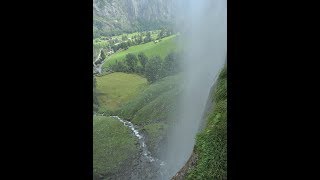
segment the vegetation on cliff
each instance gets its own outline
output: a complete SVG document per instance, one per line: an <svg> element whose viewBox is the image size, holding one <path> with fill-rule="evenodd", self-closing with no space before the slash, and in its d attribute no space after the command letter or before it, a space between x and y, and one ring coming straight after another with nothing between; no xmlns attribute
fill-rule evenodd
<svg viewBox="0 0 320 180"><path fill-rule="evenodd" d="M187 179L193 180L196 179L227 179L227 67L224 67L219 76L216 86L212 95L213 103L212 111L209 113L207 123L205 129L197 135L195 149L198 159L196 164L188 173Z"/></svg>

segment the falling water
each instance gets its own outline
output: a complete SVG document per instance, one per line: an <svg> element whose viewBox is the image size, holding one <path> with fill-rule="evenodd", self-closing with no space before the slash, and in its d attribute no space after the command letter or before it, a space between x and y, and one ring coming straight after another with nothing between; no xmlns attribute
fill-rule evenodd
<svg viewBox="0 0 320 180"><path fill-rule="evenodd" d="M213 84L218 73L225 63L227 48L227 0L181 0L177 2L177 21L178 29L181 33L180 45L184 49L183 57L185 78L183 82L185 89L181 97L179 109L173 117L174 121L168 134L168 146L165 148L164 159L167 163L167 167L170 171L167 179L175 175L183 166L191 155L195 142L195 138L202 120L203 113L209 95L210 89Z"/></svg>

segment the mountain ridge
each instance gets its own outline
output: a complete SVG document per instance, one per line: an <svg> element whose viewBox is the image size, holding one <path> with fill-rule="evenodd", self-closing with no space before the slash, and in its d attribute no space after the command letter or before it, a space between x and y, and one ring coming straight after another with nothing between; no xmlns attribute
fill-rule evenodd
<svg viewBox="0 0 320 180"><path fill-rule="evenodd" d="M149 30L156 29L165 26L171 25L174 20L173 11L174 13L174 4L172 0L93 0L93 29L95 37L102 35L112 35L119 34L125 32L129 32Z"/></svg>

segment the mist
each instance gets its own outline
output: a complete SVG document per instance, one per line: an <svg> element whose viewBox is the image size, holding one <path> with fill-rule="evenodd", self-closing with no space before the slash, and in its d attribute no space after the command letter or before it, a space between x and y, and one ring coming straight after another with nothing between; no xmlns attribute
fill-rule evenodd
<svg viewBox="0 0 320 180"><path fill-rule="evenodd" d="M182 81L184 89L182 96L180 97L178 110L171 118L175 120L168 134L168 144L163 156L166 163L169 178L175 175L183 166L187 161L191 154L195 143L195 138L203 118L202 118L211 88L215 81L218 74L226 62L227 46L227 0L180 0L175 2L176 12L176 29L180 32L179 45L183 50L183 60L184 80Z"/></svg>

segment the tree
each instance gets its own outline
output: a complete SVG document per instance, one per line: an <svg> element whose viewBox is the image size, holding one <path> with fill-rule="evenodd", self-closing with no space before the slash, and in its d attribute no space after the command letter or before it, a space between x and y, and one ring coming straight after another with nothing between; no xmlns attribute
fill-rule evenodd
<svg viewBox="0 0 320 180"><path fill-rule="evenodd" d="M128 69L126 65L122 62L120 62L116 61L115 64L114 63L111 67L112 71L119 72L128 72Z"/></svg>
<svg viewBox="0 0 320 180"><path fill-rule="evenodd" d="M125 50L128 49L128 43L124 42L123 42L120 44L120 48L125 49Z"/></svg>
<svg viewBox="0 0 320 180"><path fill-rule="evenodd" d="M127 35L122 35L122 41L126 41L128 39Z"/></svg>
<svg viewBox="0 0 320 180"><path fill-rule="evenodd" d="M146 34L146 38L145 36L144 41L146 43L152 41L151 34L149 30Z"/></svg>
<svg viewBox="0 0 320 180"><path fill-rule="evenodd" d="M103 50L101 50L100 54L100 58L102 62L106 57L106 56Z"/></svg>
<svg viewBox="0 0 320 180"><path fill-rule="evenodd" d="M143 68L144 70L145 68L145 66L148 61L148 57L142 52L141 51L138 55L138 59L140 62Z"/></svg>
<svg viewBox="0 0 320 180"><path fill-rule="evenodd" d="M137 62L137 58L134 54L130 53L128 53L125 58L125 61L129 69L129 72L134 72L135 70L135 69Z"/></svg>
<svg viewBox="0 0 320 180"><path fill-rule="evenodd" d="M178 72L179 70L179 58L177 53L173 52L170 53L165 57L162 68L163 68L163 75L166 76L172 75Z"/></svg>
<svg viewBox="0 0 320 180"><path fill-rule="evenodd" d="M135 73L139 74L144 75L144 68L141 66L136 66L135 71Z"/></svg>
<svg viewBox="0 0 320 180"><path fill-rule="evenodd" d="M162 28L159 33L158 35L158 39L160 39L164 37L164 35L165 31L164 33L165 29L163 28Z"/></svg>
<svg viewBox="0 0 320 180"><path fill-rule="evenodd" d="M137 40L137 44L141 44L142 42L142 35L139 35Z"/></svg>
<svg viewBox="0 0 320 180"><path fill-rule="evenodd" d="M119 45L115 45L111 46L112 50L115 52L119 49Z"/></svg>
<svg viewBox="0 0 320 180"><path fill-rule="evenodd" d="M145 74L148 81L152 83L160 79L161 75L162 68L161 65L162 61L160 57L158 56L154 56L156 57L152 57L146 64L145 69Z"/></svg>
<svg viewBox="0 0 320 180"><path fill-rule="evenodd" d="M170 36L171 35L171 31L169 29L165 29L165 37Z"/></svg>
<svg viewBox="0 0 320 180"><path fill-rule="evenodd" d="M103 50L101 48L100 52L100 56L98 60L97 59L96 64L98 64L102 63L102 62L106 57L106 55L105 55Z"/></svg>
<svg viewBox="0 0 320 180"><path fill-rule="evenodd" d="M134 44L133 43L131 40L127 40L127 49Z"/></svg>

